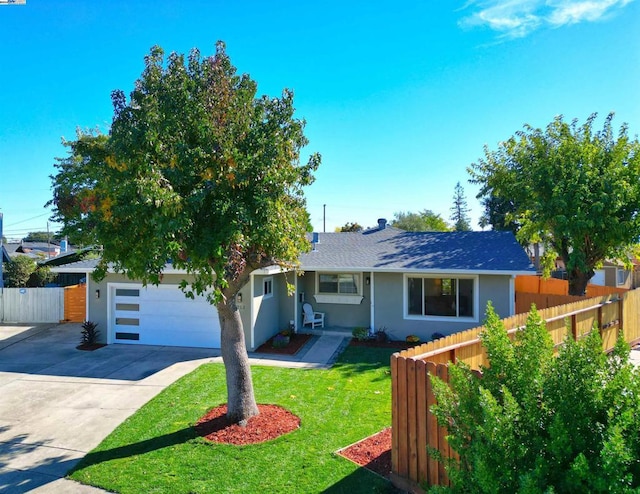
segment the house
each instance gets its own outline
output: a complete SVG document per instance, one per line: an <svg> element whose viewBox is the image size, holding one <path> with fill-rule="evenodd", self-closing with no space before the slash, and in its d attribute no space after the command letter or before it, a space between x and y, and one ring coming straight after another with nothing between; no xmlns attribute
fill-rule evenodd
<svg viewBox="0 0 640 494"><path fill-rule="evenodd" d="M634 269L632 270L627 269L621 262L605 261L601 268L595 270L595 274L588 283L599 285L630 289L635 288L634 279L634 274L637 265L634 261Z"/></svg>
<svg viewBox="0 0 640 494"><path fill-rule="evenodd" d="M492 302L498 314L505 318L515 313L515 275L535 273L526 254L510 232L407 232L387 226L385 220L380 220L379 227L361 232L313 234L312 250L300 256L300 273L286 272L276 266L252 272L249 283L238 293L237 302L243 322L248 350L253 350L276 333L292 324L299 331L304 331L302 320L302 305L309 302L315 311L325 313L325 329L384 328L393 339L403 339L411 333L426 341L435 333L446 335L480 325L488 302ZM111 273L99 283L89 277L97 263L95 258L52 268L53 272L84 273L87 280L87 311L89 318L100 325L105 343L118 343L220 347L220 330L216 309L203 298L187 299L177 287L185 275L168 264L160 285L146 287L119 274ZM287 284L294 286L290 294Z"/></svg>

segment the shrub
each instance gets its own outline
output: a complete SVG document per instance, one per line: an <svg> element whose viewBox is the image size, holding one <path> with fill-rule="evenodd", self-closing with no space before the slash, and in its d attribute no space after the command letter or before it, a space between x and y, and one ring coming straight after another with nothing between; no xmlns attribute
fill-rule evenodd
<svg viewBox="0 0 640 494"><path fill-rule="evenodd" d="M272 341L272 346L275 348L283 348L287 346L290 342L290 336L286 335L281 334L283 333L279 333L274 336L274 337Z"/></svg>
<svg viewBox="0 0 640 494"><path fill-rule="evenodd" d="M620 338L610 359L603 352L600 334L596 329L576 344L569 335L556 358L553 354L553 343L535 307L530 313L525 328L511 341L498 317L489 304L482 340L491 364L480 377L462 363L450 367L450 385L431 375L437 402L432 408L440 425L447 428L449 445L459 454L459 459L448 460L445 465L452 483L452 492L635 492L640 485L640 436L640 415L637 411L640 400L640 375L629 362L629 346Z"/></svg>
<svg viewBox="0 0 640 494"><path fill-rule="evenodd" d="M98 324L91 321L86 321L82 324L81 337L81 345L92 345L97 343L97 339L100 333L97 329Z"/></svg>
<svg viewBox="0 0 640 494"><path fill-rule="evenodd" d="M364 341L368 339L369 339L369 332L368 328L361 327L357 327L353 329L352 334L353 338L354 338L359 341Z"/></svg>
<svg viewBox="0 0 640 494"><path fill-rule="evenodd" d="M418 343L420 342L420 338L416 335L410 334L412 335L409 335L405 338L406 342L411 343Z"/></svg>
<svg viewBox="0 0 640 494"><path fill-rule="evenodd" d="M375 331L374 337L377 342L384 343L388 342L390 338L387 332L386 327L382 327Z"/></svg>

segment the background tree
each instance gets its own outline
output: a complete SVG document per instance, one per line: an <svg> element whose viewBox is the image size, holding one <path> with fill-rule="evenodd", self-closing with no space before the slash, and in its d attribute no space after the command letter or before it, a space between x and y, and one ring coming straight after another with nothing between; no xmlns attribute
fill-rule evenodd
<svg viewBox="0 0 640 494"><path fill-rule="evenodd" d="M391 224L394 227L407 231L450 231L450 227L444 219L439 215L429 210L424 210L418 213L406 212L398 212L394 214L394 219Z"/></svg>
<svg viewBox="0 0 640 494"><path fill-rule="evenodd" d="M450 210L451 214L450 219L453 223L453 230L458 231L470 231L471 229L469 215L469 209L463 188L458 181L454 190L453 204Z"/></svg>
<svg viewBox="0 0 640 494"><path fill-rule="evenodd" d="M360 232L364 229L361 225L356 222L352 223L348 222L343 225L343 226L336 229L339 232Z"/></svg>
<svg viewBox="0 0 640 494"><path fill-rule="evenodd" d="M66 143L70 156L59 160L53 182L54 219L63 223L62 233L82 238L84 244L101 244L105 250L93 277L104 278L108 268L147 283L158 284L168 258L194 278L180 284L187 295L205 294L218 310L221 329L221 351L226 370L229 419L242 424L258 413L236 294L247 283L253 270L271 265L294 266L301 251L310 247L305 235L308 219L302 187L310 184L321 159L313 153L306 164L300 165L300 149L308 143L304 135L304 121L294 118L293 94L285 89L280 98L256 97L256 83L247 75L238 76L220 41L214 56L203 58L195 48L187 57L173 53L165 60L162 48L154 47L145 59L145 68L128 101L122 91L113 92L114 116L109 136L80 132L75 141Z"/></svg>
<svg viewBox="0 0 640 494"><path fill-rule="evenodd" d="M486 200L485 206L510 204L505 215L506 222L515 222L518 226L518 238L525 244L542 242L547 260L546 267L559 255L567 268L570 295L583 295L589 280L594 274L594 268L607 259L618 259L627 263L630 246L637 242L640 235L640 147L637 138L629 139L626 124L615 132L612 126L613 113L608 115L601 131L593 132L593 124L597 114L592 114L581 127L576 120L569 124L560 115L543 130L526 125L523 130L499 145L495 152L485 147L485 157L469 167L473 182L481 185L479 196Z"/></svg>
<svg viewBox="0 0 640 494"><path fill-rule="evenodd" d="M48 232L44 231L37 231L35 232L29 232L22 240L26 242L48 242L55 239L54 235Z"/></svg>
<svg viewBox="0 0 640 494"><path fill-rule="evenodd" d="M27 287L30 278L35 271L37 266L33 259L27 256L21 255L12 258L12 262L7 262L3 263L4 281L6 288L18 288Z"/></svg>
<svg viewBox="0 0 640 494"><path fill-rule="evenodd" d="M45 287L49 283L50 283L56 278L55 274L51 272L49 266L37 266L34 272L30 276L27 282L27 287Z"/></svg>

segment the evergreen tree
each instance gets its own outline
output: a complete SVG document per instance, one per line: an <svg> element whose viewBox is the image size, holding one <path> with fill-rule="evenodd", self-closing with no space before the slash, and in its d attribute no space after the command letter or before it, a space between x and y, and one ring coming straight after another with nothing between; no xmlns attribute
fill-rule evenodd
<svg viewBox="0 0 640 494"><path fill-rule="evenodd" d="M454 223L453 231L471 231L469 215L469 209L465 195L464 190L458 181L454 190L453 204L451 208L451 213L450 220Z"/></svg>

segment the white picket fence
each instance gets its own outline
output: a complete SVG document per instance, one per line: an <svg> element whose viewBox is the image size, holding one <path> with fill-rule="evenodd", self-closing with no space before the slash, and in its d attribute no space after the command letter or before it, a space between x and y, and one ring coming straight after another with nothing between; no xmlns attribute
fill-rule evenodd
<svg viewBox="0 0 640 494"><path fill-rule="evenodd" d="M0 322L7 323L57 323L64 319L64 288L4 288L0 290Z"/></svg>

